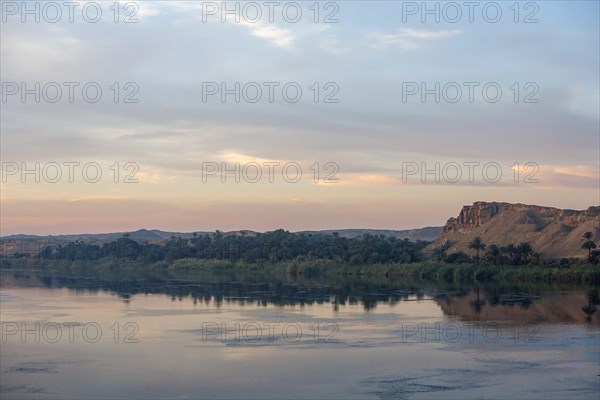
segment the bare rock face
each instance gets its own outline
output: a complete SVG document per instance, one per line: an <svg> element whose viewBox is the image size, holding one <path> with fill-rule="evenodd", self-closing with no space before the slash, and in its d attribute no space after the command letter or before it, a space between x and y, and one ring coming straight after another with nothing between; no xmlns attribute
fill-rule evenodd
<svg viewBox="0 0 600 400"><path fill-rule="evenodd" d="M487 222L499 212L500 206L501 203L493 203L477 202L470 206L464 206L457 218L450 218L444 228L444 232L463 231L470 228L477 227Z"/></svg>
<svg viewBox="0 0 600 400"><path fill-rule="evenodd" d="M522 242L528 242L544 257L584 257L587 253L581 246L583 233L590 230L594 235L593 240L600 245L600 206L592 206L583 211L567 210L541 206L495 202L476 202L470 206L464 206L457 217L450 218L444 227L442 233L428 249L434 249L450 243L447 253L459 251L468 252L468 244L475 236L480 236L484 243L502 246L509 244L518 244Z"/></svg>

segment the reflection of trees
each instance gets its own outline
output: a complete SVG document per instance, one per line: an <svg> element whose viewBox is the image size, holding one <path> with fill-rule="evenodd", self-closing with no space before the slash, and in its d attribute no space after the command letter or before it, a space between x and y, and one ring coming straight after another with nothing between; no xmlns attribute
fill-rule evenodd
<svg viewBox="0 0 600 400"><path fill-rule="evenodd" d="M586 320L591 323L592 316L597 310L597 309L596 305L600 303L599 298L598 291L597 289L595 290L589 290L587 293L588 304L587 304L582 307L582 311L586 314L587 314Z"/></svg>
<svg viewBox="0 0 600 400"><path fill-rule="evenodd" d="M594 300L598 305L598 288L590 289L586 292L578 288L570 288L575 290L565 290L559 287L548 287L549 291L545 291L539 287L527 287L516 285L499 285L487 287L483 286L478 290L477 286L465 296L453 296L440 297L437 301L445 315L455 316L467 321L514 321L530 323L544 322L549 323L563 323L567 322L584 323L598 320L598 313L585 311L595 307Z"/></svg>
<svg viewBox="0 0 600 400"><path fill-rule="evenodd" d="M372 309L379 304L394 304L405 301L434 299L445 314L459 316L467 320L476 320L509 316L529 320L532 315L541 315L544 321L553 321L560 317L583 322L585 317L581 308L588 303L595 307L599 302L598 287L590 288L587 292L588 299L584 300L582 294L567 292L562 296L555 286L536 286L529 284L480 284L476 286L463 284L452 284L441 282L436 284L406 281L396 281L380 277L356 277L338 276L314 278L301 277L217 274L189 277L167 275L163 277L115 274L79 275L51 275L47 272L20 271L2 274L0 281L3 287L29 287L66 288L82 293L104 291L117 294L123 301L134 302L137 294L165 294L175 301L188 301L219 307L224 304L293 306L297 305L328 304L335 310L348 305L362 305L366 311ZM553 291L554 295L541 297L542 292L549 289Z"/></svg>
<svg viewBox="0 0 600 400"><path fill-rule="evenodd" d="M476 288L476 298L475 300L471 302L471 304L476 312L479 313L480 313L483 305L485 305L485 300L481 299L480 294L480 289L478 285Z"/></svg>
<svg viewBox="0 0 600 400"><path fill-rule="evenodd" d="M37 275L31 276L26 273L18 273L13 275L19 286L40 286L50 288L68 288L80 293L103 291L115 293L126 302L135 301L135 294L164 294L170 297L172 301L182 301L189 297L195 305L199 302L210 303L218 307L225 303L233 302L241 305L252 304L265 306L271 304L276 306L323 304L331 304L334 310L338 310L341 305L362 305L367 310L375 308L380 303L391 304L412 299L420 300L448 295L444 288L425 288L406 283L393 282L387 279L352 278L324 280L300 279L295 281L274 279L257 282L231 279L227 276L210 276L211 280L187 279L161 279L154 277L143 278L126 277L117 275L110 277L105 275L101 277L83 276L59 276ZM454 294L465 295L467 291L460 292L454 289Z"/></svg>

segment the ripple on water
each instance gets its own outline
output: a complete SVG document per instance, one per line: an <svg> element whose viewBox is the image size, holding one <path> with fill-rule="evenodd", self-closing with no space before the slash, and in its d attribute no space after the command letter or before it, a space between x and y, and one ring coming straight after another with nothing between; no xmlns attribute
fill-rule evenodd
<svg viewBox="0 0 600 400"><path fill-rule="evenodd" d="M409 399L411 395L474 389L484 386L477 382L482 372L468 369L459 369L453 370L443 369L439 369L422 376L397 376L375 377L366 379L362 383L366 388L368 394L375 395L381 399Z"/></svg>

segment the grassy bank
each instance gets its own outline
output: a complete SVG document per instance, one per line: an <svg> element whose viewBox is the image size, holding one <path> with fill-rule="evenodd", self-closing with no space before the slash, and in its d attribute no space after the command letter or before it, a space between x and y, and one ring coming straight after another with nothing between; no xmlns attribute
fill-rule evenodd
<svg viewBox="0 0 600 400"><path fill-rule="evenodd" d="M452 264L428 262L407 264L388 264L354 265L341 264L329 261L264 263L248 263L241 261L205 260L192 258L176 260L172 263L160 262L147 264L136 261L106 259L87 261L42 260L27 258L21 259L2 259L1 269L40 269L70 273L99 272L121 273L124 275L178 273L217 273L238 272L268 274L280 274L296 276L377 276L392 278L431 281L454 282L485 282L489 281L506 282L555 282L593 284L600 284L600 267L580 265L566 268L534 266L479 266L471 264Z"/></svg>

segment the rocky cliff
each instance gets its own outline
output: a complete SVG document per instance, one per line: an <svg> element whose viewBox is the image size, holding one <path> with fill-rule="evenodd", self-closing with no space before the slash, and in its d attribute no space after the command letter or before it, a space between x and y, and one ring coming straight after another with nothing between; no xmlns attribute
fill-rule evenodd
<svg viewBox="0 0 600 400"><path fill-rule="evenodd" d="M458 217L449 219L443 229L442 235L428 248L433 249L448 243L450 246L446 253L461 251L469 252L468 247L469 242L476 236L480 236L484 243L501 245L516 244L523 242L529 242L538 253L547 258L572 257L584 257L588 252L581 248L583 233L590 230L594 235L593 240L600 245L600 207L594 206L582 211L561 209L532 205L491 202L477 202L472 205L463 207Z"/></svg>

